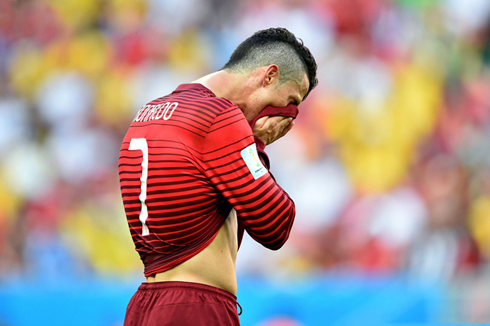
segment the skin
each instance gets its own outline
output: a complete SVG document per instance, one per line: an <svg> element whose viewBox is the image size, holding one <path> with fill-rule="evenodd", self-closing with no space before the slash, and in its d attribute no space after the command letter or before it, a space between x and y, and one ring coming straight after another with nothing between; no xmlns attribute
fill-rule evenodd
<svg viewBox="0 0 490 326"><path fill-rule="evenodd" d="M193 82L202 84L211 90L218 97L226 98L237 104L249 122L253 120L266 106L270 105L280 107L286 106L291 103L299 105L306 94L309 86L306 74L301 82L289 81L283 84L279 84L279 70L276 64L255 69L251 72L243 73L233 73L223 70L210 74ZM172 269L146 278L146 282L177 281L192 282L205 284L220 288L236 295L237 289L236 271L237 241L237 213L232 209L224 224L211 244L195 256ZM254 135L260 138L267 145L279 139L289 132L293 126L292 119L276 116L270 117L266 116L257 121L253 130Z"/></svg>
<svg viewBox="0 0 490 326"><path fill-rule="evenodd" d="M284 107L291 103L295 103L299 105L306 94L308 90L309 85L306 73L303 75L303 79L301 83L290 81L279 85L279 68L275 65L270 65L255 69L254 71L248 73L236 74L223 70L205 76L195 81L195 83L200 83L212 90L217 97L227 98L238 106L242 111L249 122L253 120L266 106L270 105L278 107ZM292 119L276 116L274 117L264 117L258 120L253 131L255 135L264 141L265 145L268 145L284 136L293 126Z"/></svg>

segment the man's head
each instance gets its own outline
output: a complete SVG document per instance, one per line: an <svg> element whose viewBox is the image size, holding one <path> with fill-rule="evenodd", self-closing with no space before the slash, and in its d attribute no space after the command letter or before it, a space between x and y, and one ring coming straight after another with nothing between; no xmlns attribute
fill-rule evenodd
<svg viewBox="0 0 490 326"><path fill-rule="evenodd" d="M222 69L233 74L247 75L250 83L244 87L252 87L251 96L241 105L237 103L242 109L246 108L247 120L256 115L267 105L278 106L285 106L291 103L300 104L318 83L316 76L317 64L311 53L301 40L297 39L294 34L283 28L271 28L266 30L259 31L241 43L232 54L229 60ZM245 94L251 89L244 89Z"/></svg>

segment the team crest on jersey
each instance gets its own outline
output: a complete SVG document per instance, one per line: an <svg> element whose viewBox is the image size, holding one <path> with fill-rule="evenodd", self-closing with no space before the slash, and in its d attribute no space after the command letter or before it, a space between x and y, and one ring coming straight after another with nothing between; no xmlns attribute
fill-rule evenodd
<svg viewBox="0 0 490 326"><path fill-rule="evenodd" d="M241 151L241 155L247 166L255 179L259 178L267 173L267 169L264 167L259 158L256 147L256 144L254 143Z"/></svg>

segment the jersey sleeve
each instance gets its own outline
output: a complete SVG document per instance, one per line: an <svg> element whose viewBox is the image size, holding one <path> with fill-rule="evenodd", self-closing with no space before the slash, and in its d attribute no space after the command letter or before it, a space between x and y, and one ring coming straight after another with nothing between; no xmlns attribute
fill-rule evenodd
<svg viewBox="0 0 490 326"><path fill-rule="evenodd" d="M202 147L202 160L207 178L235 209L240 222L251 237L269 249L277 250L287 241L295 218L295 204L288 195L275 181L260 161L250 127L239 109L235 107L224 111L217 115L207 134Z"/></svg>

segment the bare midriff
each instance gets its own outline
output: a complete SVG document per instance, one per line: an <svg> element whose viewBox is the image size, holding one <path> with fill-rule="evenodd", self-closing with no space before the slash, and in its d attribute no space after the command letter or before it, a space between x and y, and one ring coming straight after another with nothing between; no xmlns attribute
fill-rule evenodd
<svg viewBox="0 0 490 326"><path fill-rule="evenodd" d="M235 210L232 209L228 217L215 238L208 247L195 256L181 264L171 269L146 278L146 282L178 281L200 283L216 287L227 291L235 295L237 291L236 269L237 243L237 218Z"/></svg>

